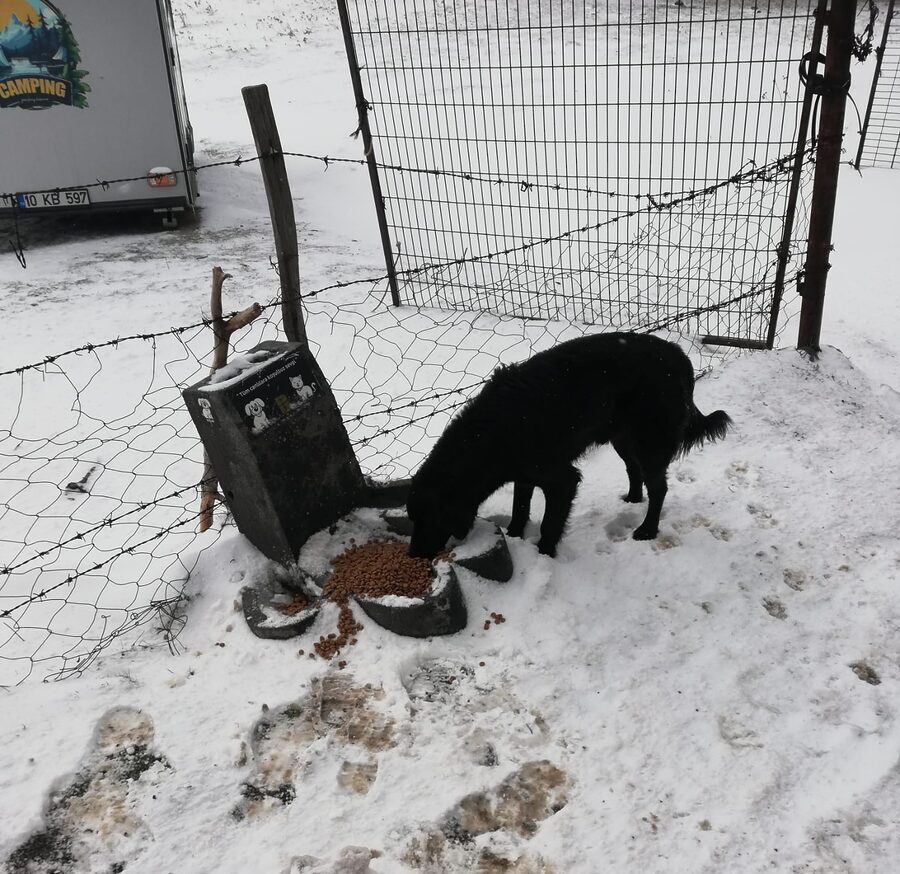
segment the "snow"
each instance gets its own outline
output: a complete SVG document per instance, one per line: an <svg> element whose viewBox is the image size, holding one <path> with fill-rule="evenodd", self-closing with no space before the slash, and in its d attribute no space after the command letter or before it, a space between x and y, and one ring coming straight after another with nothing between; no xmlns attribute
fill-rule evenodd
<svg viewBox="0 0 900 874"><path fill-rule="evenodd" d="M39 673L0 692L0 866L19 871L329 874L492 871L732 874L894 874L900 864L900 611L897 594L900 571L900 362L897 227L900 173L842 172L820 358L814 362L791 348L797 322L786 326L778 351L730 357L696 384L700 410L726 409L736 423L728 437L673 463L659 538L648 544L629 539L645 508L619 501L627 485L621 462L607 447L583 462L584 482L556 560L537 554L535 524L510 545L516 574L503 585L457 569L470 614L467 629L448 638L397 638L355 611L364 628L344 667L308 657L314 640L335 627L335 610L326 607L304 638L276 642L253 637L239 611L239 590L272 568L232 527L177 541L175 566L164 556L129 558L171 587L192 567L177 645L170 651L151 623L70 680L41 684ZM207 296L209 268L217 262L234 274L225 309L272 297L271 235L257 167L210 170L201 177L203 219L171 235L101 220L92 226L28 231L28 269L0 252L6 325L0 370L87 342L197 321ZM356 156L352 99L331 3L225 4L213 22L199 0L175 2L187 94L202 159L253 153L238 91L248 78L269 82L283 141L312 153ZM88 473L72 386L86 410L127 430L136 387L151 394L167 378L186 383L206 374L196 352L174 339L182 359L140 340L103 355L85 353L2 386L30 468L4 483L2 500L19 512L1 540L53 545L72 519L99 524L119 503L96 504L57 488ZM339 277L380 274L378 241L363 169L290 163L305 279L313 288ZM425 313L422 336L455 337L454 355L408 376L409 384L455 388L470 382L456 357L463 350L491 361L521 356L525 331L493 317ZM346 373L347 340L367 313L390 332L397 318L366 300L335 324L325 303L309 322L324 370L334 378ZM131 475L143 462L100 431L90 444L92 499L114 494L117 476L143 500L157 497L155 482ZM162 408L145 433L147 447L170 438L171 476L196 481L193 433L178 433ZM44 833L57 835L70 856L27 868L17 853ZM389 359L373 356L376 410L401 380ZM47 480L40 529L32 530L22 483ZM485 502L480 515L505 525L513 498L509 486ZM125 564L109 610L128 609L137 571ZM421 457L387 436L383 453ZM322 567L329 557L324 540L308 544ZM50 420L63 438L45 445ZM40 606L57 622L59 601Z"/></svg>
<svg viewBox="0 0 900 874"><path fill-rule="evenodd" d="M254 353L239 354L231 358L226 365L218 369L211 375L209 386L203 387L205 391L213 390L217 391L223 390L248 377L266 364L274 365L284 355L277 355L264 349Z"/></svg>

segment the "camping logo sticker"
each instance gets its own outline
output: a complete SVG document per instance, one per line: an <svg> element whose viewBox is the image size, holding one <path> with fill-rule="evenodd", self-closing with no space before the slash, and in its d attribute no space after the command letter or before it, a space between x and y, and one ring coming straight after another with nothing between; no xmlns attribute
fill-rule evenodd
<svg viewBox="0 0 900 874"><path fill-rule="evenodd" d="M44 0L0 0L0 108L44 109L59 104L85 108L90 87L85 80L87 72L78 68L81 60L78 44L67 19L53 4Z"/></svg>

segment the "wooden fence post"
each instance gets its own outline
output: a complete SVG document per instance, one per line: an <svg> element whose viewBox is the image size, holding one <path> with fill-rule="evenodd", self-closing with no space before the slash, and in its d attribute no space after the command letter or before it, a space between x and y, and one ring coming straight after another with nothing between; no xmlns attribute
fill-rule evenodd
<svg viewBox="0 0 900 874"><path fill-rule="evenodd" d="M829 256L832 246L832 232L843 137L844 118L853 44L856 0L833 0L828 15L828 37L822 94L821 111L812 198L806 263L801 291L802 302L797 345L799 349L817 353L819 346L827 273L830 267Z"/></svg>
<svg viewBox="0 0 900 874"><path fill-rule="evenodd" d="M282 314L285 333L289 341L306 343L307 339L301 305L297 235L292 198L279 135L271 105L267 85L242 87L242 94L251 127L263 177L275 242L282 297Z"/></svg>

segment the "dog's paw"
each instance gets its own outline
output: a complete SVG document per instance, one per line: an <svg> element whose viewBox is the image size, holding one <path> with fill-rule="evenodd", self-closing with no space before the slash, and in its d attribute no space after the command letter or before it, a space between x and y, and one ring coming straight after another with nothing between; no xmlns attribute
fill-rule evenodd
<svg viewBox="0 0 900 874"><path fill-rule="evenodd" d="M643 500L643 493L634 493L631 492L621 495L621 501L628 503L641 503Z"/></svg>
<svg viewBox="0 0 900 874"><path fill-rule="evenodd" d="M645 541L654 540L657 536L658 532L658 528L652 528L641 525L632 533L632 539L639 541Z"/></svg>
<svg viewBox="0 0 900 874"><path fill-rule="evenodd" d="M540 554L546 555L551 558L555 558L557 554L557 546L544 544L543 542L538 542L538 550Z"/></svg>
<svg viewBox="0 0 900 874"><path fill-rule="evenodd" d="M518 526L509 525L506 531L507 537L522 538L524 534L524 525Z"/></svg>

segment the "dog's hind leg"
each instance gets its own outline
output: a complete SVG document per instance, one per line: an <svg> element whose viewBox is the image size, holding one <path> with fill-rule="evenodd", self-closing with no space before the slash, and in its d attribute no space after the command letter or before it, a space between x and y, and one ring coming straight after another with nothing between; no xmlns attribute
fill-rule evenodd
<svg viewBox="0 0 900 874"><path fill-rule="evenodd" d="M581 478L579 471L571 465L554 472L550 478L543 479L539 485L545 495L545 511L541 526L541 535L538 545L539 552L554 557L558 543L564 531Z"/></svg>
<svg viewBox="0 0 900 874"><path fill-rule="evenodd" d="M662 462L658 460L649 464L645 462L641 464L641 471L647 488L648 498L648 508L645 518L641 524L632 534L634 540L652 540L657 536L660 517L662 508L667 491L666 473L668 465L668 461Z"/></svg>
<svg viewBox="0 0 900 874"><path fill-rule="evenodd" d="M530 517L530 508L534 489L534 485L520 481L515 481L514 486L513 508L512 515L507 531L509 536L522 538L525 527Z"/></svg>
<svg viewBox="0 0 900 874"><path fill-rule="evenodd" d="M640 503L643 498L643 493L641 471L633 452L629 441L625 439L612 439L612 444L615 450L625 463L629 484L628 492L621 497L625 502Z"/></svg>

